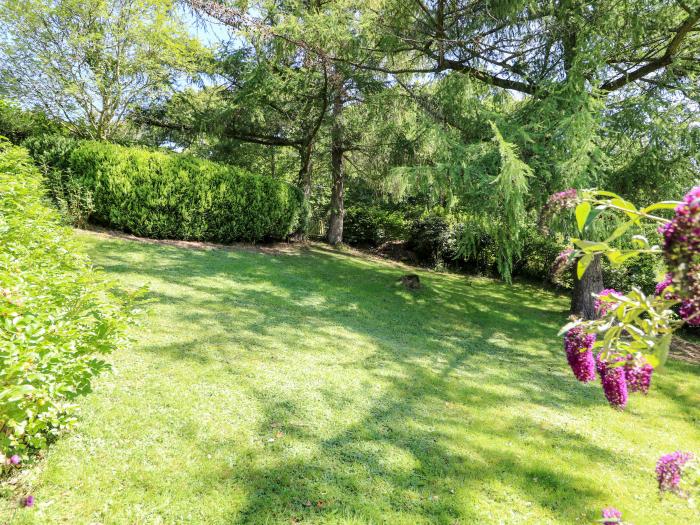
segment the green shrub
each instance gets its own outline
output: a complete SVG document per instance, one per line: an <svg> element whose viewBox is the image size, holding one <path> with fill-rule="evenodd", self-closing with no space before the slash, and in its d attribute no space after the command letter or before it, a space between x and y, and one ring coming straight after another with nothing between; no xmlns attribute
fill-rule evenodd
<svg viewBox="0 0 700 525"><path fill-rule="evenodd" d="M82 187L81 197L89 195L90 221L146 237L224 242L282 239L306 227L308 222L308 208L300 191L286 183L264 176L255 176L241 169L185 155L92 141L81 141L75 146L31 144L30 148L37 160L61 171L62 176L48 176L56 202L60 200L57 194L66 195L67 181Z"/></svg>
<svg viewBox="0 0 700 525"><path fill-rule="evenodd" d="M457 256L457 233L445 216L435 213L430 213L414 221L410 227L407 240L407 247L414 252L420 263L434 266L441 266L453 262Z"/></svg>
<svg viewBox="0 0 700 525"><path fill-rule="evenodd" d="M375 206L354 205L345 210L343 238L346 243L354 245L376 246L390 240L403 240L406 235L407 227L407 222L399 212L384 210Z"/></svg>
<svg viewBox="0 0 700 525"><path fill-rule="evenodd" d="M94 212L94 203L92 193L80 178L74 177L69 165L70 154L79 144L78 140L58 135L44 135L31 137L23 142L23 146L27 148L35 161L44 173L46 186L53 202L70 224L82 228L86 226L90 217Z"/></svg>
<svg viewBox="0 0 700 525"><path fill-rule="evenodd" d="M614 268L605 261L603 267L603 279L606 287L615 289L626 292L630 290L633 286L639 288L646 294L650 294L654 293L656 285L659 280L660 274L664 269L659 257L651 254L642 254L625 262L622 266Z"/></svg>
<svg viewBox="0 0 700 525"><path fill-rule="evenodd" d="M121 345L133 299L117 289L93 268L72 237L71 231L61 226L57 212L45 204L40 173L31 163L25 150L0 140L0 429L0 454L26 454L29 450L43 448L50 439L76 421L75 398L90 391L92 378L109 367L101 357Z"/></svg>

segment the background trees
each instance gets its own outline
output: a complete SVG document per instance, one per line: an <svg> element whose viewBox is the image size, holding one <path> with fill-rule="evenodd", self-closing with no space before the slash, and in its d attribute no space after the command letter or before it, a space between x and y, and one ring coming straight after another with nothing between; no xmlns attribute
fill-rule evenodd
<svg viewBox="0 0 700 525"><path fill-rule="evenodd" d="M633 1L486 2L482 0L281 0L254 2L227 0L188 0L178 5L161 1L91 0L87 3L36 1L28 11L5 5L3 10L8 36L5 90L24 105L42 108L66 122L78 133L172 148L240 166L298 185L312 204L312 233L337 244L347 237L357 244L402 243L420 262L495 273L507 280L517 274L547 280L551 263L566 243L570 221L555 220L546 236L537 227L548 195L572 187L606 187L626 198L643 201L677 198L699 178L700 134L697 116L700 3ZM592 309L589 290L633 278L647 290L654 283L655 264L643 257L619 269L593 264L582 282L563 280L580 292L575 303ZM144 53L126 53L134 81L158 80L156 88L146 87L131 99L118 96L123 112L113 113L109 101L131 77L114 77L115 62L108 53L116 33ZM201 54L182 24L183 17L218 24L219 45ZM107 72L93 82L44 82L73 65L90 80L93 69ZM18 65L36 62L43 88L34 92ZM43 23L35 34L18 27L27 11ZM188 85L173 76L178 68L201 79L201 83ZM65 53L43 41L54 33L68 42ZM96 22L86 4L111 9ZM85 38L66 30L84 27L97 27ZM600 223L600 236L615 225L612 219ZM176 29L166 37L156 34L155 27ZM143 31L131 33L136 12ZM60 55L59 68L44 59ZM345 208L352 208L352 220L345 224Z"/></svg>
<svg viewBox="0 0 700 525"><path fill-rule="evenodd" d="M3 2L0 6L0 72L3 92L21 100L23 104L40 108L47 114L67 123L76 134L100 139L117 138L123 130L119 129L130 112L141 105L151 103L177 83L177 72L194 72L201 45L187 34L181 21L175 14L173 0L32 0L25 2Z"/></svg>

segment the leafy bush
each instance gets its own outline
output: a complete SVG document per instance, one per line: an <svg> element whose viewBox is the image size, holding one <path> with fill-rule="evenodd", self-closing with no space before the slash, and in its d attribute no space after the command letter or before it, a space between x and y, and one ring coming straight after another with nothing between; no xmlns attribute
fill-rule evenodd
<svg viewBox="0 0 700 525"><path fill-rule="evenodd" d="M74 177L69 165L70 154L79 144L78 140L58 135L43 135L28 138L23 144L30 152L35 161L43 169L47 189L52 200L61 213L72 225L82 228L86 226L90 217L95 212L92 191L79 179Z"/></svg>
<svg viewBox="0 0 700 525"><path fill-rule="evenodd" d="M216 242L251 241L283 238L306 227L308 220L308 208L300 190L270 177L252 175L239 168L216 163L191 156L90 141L81 141L77 145L36 143L28 145L38 161L61 171L61 175L49 175L49 183L56 201L76 202L65 196L67 192L74 191L76 183L82 189L80 209L90 204L90 220L112 227L146 237L212 241Z"/></svg>
<svg viewBox="0 0 700 525"><path fill-rule="evenodd" d="M553 235L546 235L533 225L525 230L523 234L523 248L521 256L514 266L514 274L542 282L550 282L552 277L552 267L558 255L567 247L563 238ZM567 272L562 278L567 285L573 285L571 272Z"/></svg>
<svg viewBox="0 0 700 525"><path fill-rule="evenodd" d="M0 140L0 454L26 454L29 450L43 448L53 436L72 425L76 418L75 398L90 391L92 378L107 369L109 365L100 357L118 347L123 341L123 331L128 321L134 298L122 293L92 267L89 260L79 249L69 230L61 226L58 213L44 203L40 173L31 163L25 150Z"/></svg>
<svg viewBox="0 0 700 525"><path fill-rule="evenodd" d="M447 218L437 213L430 213L416 220L412 223L408 234L407 247L414 252L420 262L433 266L451 262L457 257L456 233Z"/></svg>
<svg viewBox="0 0 700 525"><path fill-rule="evenodd" d="M634 287L639 287L646 295L653 294L663 268L660 263L659 258L649 254L642 254L630 259L617 268L613 267L609 264L604 264L603 269L603 280L606 287L613 288L619 290L630 290Z"/></svg>
<svg viewBox="0 0 700 525"><path fill-rule="evenodd" d="M344 239L347 244L376 246L390 240L401 240L405 237L407 229L407 223L400 212L384 210L375 206L367 206L358 205L347 208L344 220Z"/></svg>

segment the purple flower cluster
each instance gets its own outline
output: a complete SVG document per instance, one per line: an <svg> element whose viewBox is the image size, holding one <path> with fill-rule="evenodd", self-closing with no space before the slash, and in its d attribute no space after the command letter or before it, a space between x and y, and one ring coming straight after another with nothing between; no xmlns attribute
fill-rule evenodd
<svg viewBox="0 0 700 525"><path fill-rule="evenodd" d="M551 269L552 281L556 283L560 281L561 277L564 272L570 265L572 261L572 255L574 252L573 248L567 248L560 253L559 253L554 262Z"/></svg>
<svg viewBox="0 0 700 525"><path fill-rule="evenodd" d="M35 499L33 495L29 495L23 498L22 497L21 503L23 507L33 507L35 502Z"/></svg>
<svg viewBox="0 0 700 525"><path fill-rule="evenodd" d="M654 368L650 364L646 363L639 365L634 361L633 356L628 355L628 359L624 367L627 386L629 392L641 392L646 395L648 393Z"/></svg>
<svg viewBox="0 0 700 525"><path fill-rule="evenodd" d="M564 345L568 362L576 378L582 382L589 382L595 379L595 362L592 351L592 348L596 338L595 334L586 334L581 327L574 327L565 334L564 341Z"/></svg>
<svg viewBox="0 0 700 525"><path fill-rule="evenodd" d="M665 280L666 286L673 285L674 290L682 301L679 313L690 325L700 326L700 186L696 186L686 195L681 203L676 207L673 219L659 229L664 238L663 251L670 273ZM663 290L662 283L658 286Z"/></svg>
<svg viewBox="0 0 700 525"><path fill-rule="evenodd" d="M621 519L622 515L620 511L613 507L609 507L602 509L602 519L612 519L609 521L603 521L603 525L615 525L621 523Z"/></svg>
<svg viewBox="0 0 700 525"><path fill-rule="evenodd" d="M612 407L622 409L626 407L628 399L628 391L625 371L623 367L609 367L604 365L602 368L601 381L603 390L606 398Z"/></svg>
<svg viewBox="0 0 700 525"><path fill-rule="evenodd" d="M598 294L594 304L594 308L596 312L599 316L604 316L609 310L609 309L614 307L616 303L602 299L604 297L611 295L614 297L617 293L618 296L621 293L614 289L604 289Z"/></svg>
<svg viewBox="0 0 700 525"><path fill-rule="evenodd" d="M0 454L0 457L2 457L6 465L18 466L21 462L21 458L19 455L15 454L9 457L4 457L4 455Z"/></svg>
<svg viewBox="0 0 700 525"><path fill-rule="evenodd" d="M677 451L672 453L661 456L658 461L656 467L656 473L660 491L678 491L683 472L682 471L685 464L693 458L693 453Z"/></svg>
<svg viewBox="0 0 700 525"><path fill-rule="evenodd" d="M668 300L673 300L676 296L667 290L668 287L672 285L672 273L667 273L662 281L656 284L655 290L655 294L658 296L662 295L665 291L664 298Z"/></svg>
<svg viewBox="0 0 700 525"><path fill-rule="evenodd" d="M540 214L540 222L539 220L540 229L545 233L549 232L548 224L552 217L556 214L566 209L574 207L578 201L578 194L576 189L572 188L550 195Z"/></svg>
<svg viewBox="0 0 700 525"><path fill-rule="evenodd" d="M641 392L646 395L648 393L654 368L648 362L640 363L630 354L625 357L618 356L609 361L603 359L600 353L596 357L596 369L600 377L604 393L611 406L622 409L626 406L629 392ZM619 363L625 361L623 366L608 366L612 363Z"/></svg>
<svg viewBox="0 0 700 525"><path fill-rule="evenodd" d="M695 290L691 293L691 298L682 300L679 310L679 314L682 319L686 320L690 326L700 326L700 292L700 280L696 280L691 284ZM673 286L673 275L669 272L662 281L656 285L656 295L663 294L663 298L667 300L678 300L679 296L668 289Z"/></svg>

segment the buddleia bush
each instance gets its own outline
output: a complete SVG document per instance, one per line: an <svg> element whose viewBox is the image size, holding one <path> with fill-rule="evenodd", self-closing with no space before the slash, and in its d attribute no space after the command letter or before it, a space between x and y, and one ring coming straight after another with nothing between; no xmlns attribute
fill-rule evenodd
<svg viewBox="0 0 700 525"><path fill-rule="evenodd" d="M45 202L41 173L31 162L26 151L0 138L0 457L25 456L33 450L45 447L52 438L76 421L76 398L90 391L93 378L109 368L103 357L125 343L124 332L135 306L135 296L121 291L94 268L75 240L71 231L62 226L59 214Z"/></svg>
<svg viewBox="0 0 700 525"><path fill-rule="evenodd" d="M60 170L60 175L53 174L48 177L50 186L82 190L79 197L89 196L89 221L146 237L224 242L283 239L295 232L303 231L308 221L308 208L301 191L283 182L270 177L253 175L240 168L209 161L188 155L163 152L136 147L125 147L105 142L83 141L73 144L50 144L50 139L29 144L33 155L50 170Z"/></svg>

